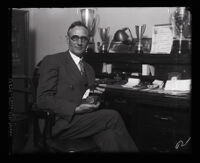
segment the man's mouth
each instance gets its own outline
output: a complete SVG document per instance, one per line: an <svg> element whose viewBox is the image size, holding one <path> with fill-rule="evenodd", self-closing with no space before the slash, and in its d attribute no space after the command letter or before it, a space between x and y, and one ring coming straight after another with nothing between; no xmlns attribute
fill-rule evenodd
<svg viewBox="0 0 200 163"><path fill-rule="evenodd" d="M82 47L76 47L77 50L82 50L84 48Z"/></svg>

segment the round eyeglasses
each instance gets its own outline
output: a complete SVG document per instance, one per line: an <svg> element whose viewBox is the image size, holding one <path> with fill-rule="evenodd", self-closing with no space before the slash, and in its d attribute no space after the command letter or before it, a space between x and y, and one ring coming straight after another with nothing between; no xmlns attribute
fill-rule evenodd
<svg viewBox="0 0 200 163"><path fill-rule="evenodd" d="M85 36L80 37L76 35L72 35L74 36L71 36L71 40L75 42L78 42L80 38L81 42L83 42L85 43L89 41L89 38Z"/></svg>

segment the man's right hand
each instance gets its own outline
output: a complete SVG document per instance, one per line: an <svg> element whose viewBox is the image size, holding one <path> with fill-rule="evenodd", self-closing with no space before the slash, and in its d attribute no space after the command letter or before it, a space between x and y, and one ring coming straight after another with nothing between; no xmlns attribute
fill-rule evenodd
<svg viewBox="0 0 200 163"><path fill-rule="evenodd" d="M95 103L97 104L86 104L88 103L84 104L86 103L82 104L80 104L77 108L76 106L75 113L77 113L78 114L91 112L99 108L100 104L100 102Z"/></svg>

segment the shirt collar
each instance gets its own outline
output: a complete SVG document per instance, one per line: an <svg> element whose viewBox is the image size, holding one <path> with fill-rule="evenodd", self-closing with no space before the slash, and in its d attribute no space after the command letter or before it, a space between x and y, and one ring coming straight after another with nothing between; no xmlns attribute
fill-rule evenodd
<svg viewBox="0 0 200 163"><path fill-rule="evenodd" d="M74 54L70 51L69 52L76 65L78 65L80 61L81 60L83 59L79 57Z"/></svg>

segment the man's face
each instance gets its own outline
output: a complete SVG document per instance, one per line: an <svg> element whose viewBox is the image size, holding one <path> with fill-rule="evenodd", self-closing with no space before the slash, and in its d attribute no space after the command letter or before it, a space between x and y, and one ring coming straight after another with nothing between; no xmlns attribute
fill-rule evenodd
<svg viewBox="0 0 200 163"><path fill-rule="evenodd" d="M88 35L88 30L81 26L77 26L71 29L70 30L68 34L69 46L69 50L76 55L80 57L82 57L82 55L85 51L87 47L89 38Z"/></svg>

